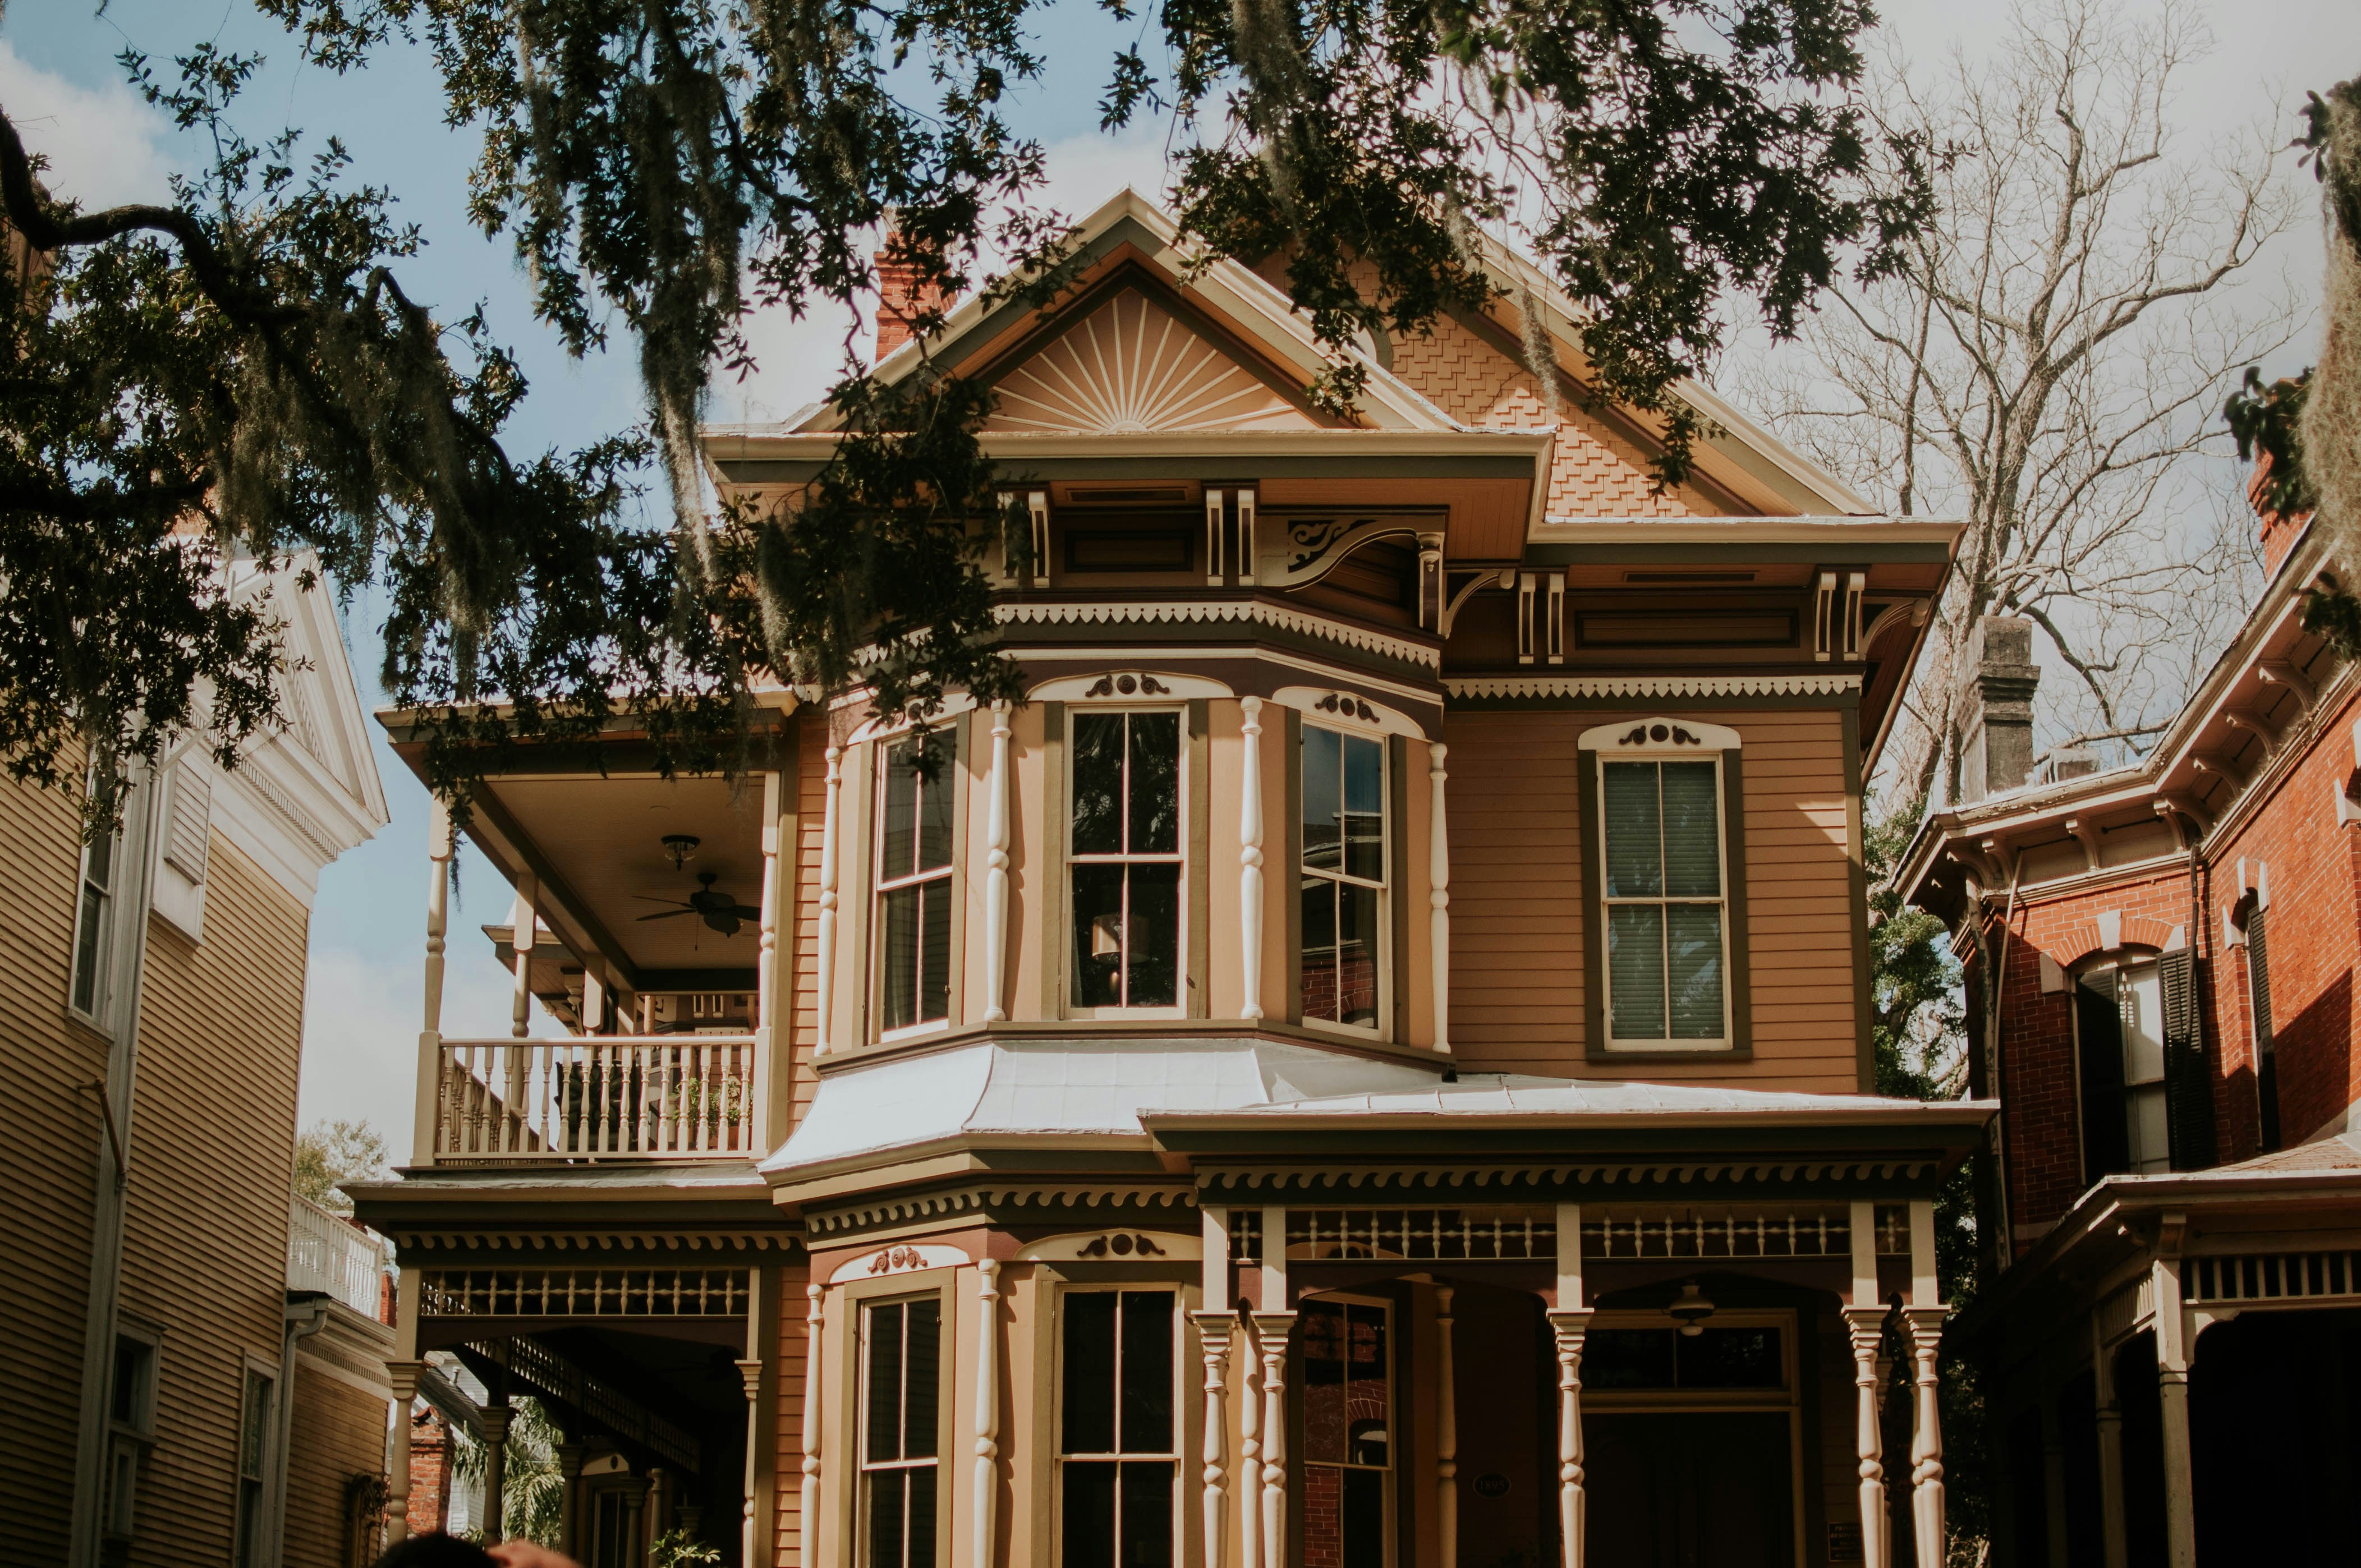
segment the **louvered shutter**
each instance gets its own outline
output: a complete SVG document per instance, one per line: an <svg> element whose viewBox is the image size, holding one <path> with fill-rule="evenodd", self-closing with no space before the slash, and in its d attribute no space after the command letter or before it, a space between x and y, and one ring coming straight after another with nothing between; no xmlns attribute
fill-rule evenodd
<svg viewBox="0 0 2361 1568"><path fill-rule="evenodd" d="M2277 1149L2280 1145L2280 1129L2276 1085L2275 1036L2268 948L2268 910L2258 905L2250 912L2247 921L2247 959L2251 981L2261 1141L2264 1149Z"/></svg>
<svg viewBox="0 0 2361 1568"><path fill-rule="evenodd" d="M2203 1169L2214 1164L2215 1149L2212 1085L2206 1064L2195 991L2191 949L2182 947L2160 954L2158 963L2163 1016L2163 1036L2170 1165L2176 1170Z"/></svg>
<svg viewBox="0 0 2361 1568"><path fill-rule="evenodd" d="M2081 1083L2085 1186L2105 1176L2126 1171L2130 1166L2125 1090L2123 1032L2116 973L2109 969L2077 981L2076 1003Z"/></svg>
<svg viewBox="0 0 2361 1568"><path fill-rule="evenodd" d="M203 882L209 839L211 783L209 767L203 760L183 758L174 769L165 860L192 883Z"/></svg>

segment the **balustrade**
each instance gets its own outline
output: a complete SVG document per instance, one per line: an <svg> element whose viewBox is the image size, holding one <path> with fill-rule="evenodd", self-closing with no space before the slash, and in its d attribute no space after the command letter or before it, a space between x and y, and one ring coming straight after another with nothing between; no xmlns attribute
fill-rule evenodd
<svg viewBox="0 0 2361 1568"><path fill-rule="evenodd" d="M434 1162L668 1159L756 1157L757 1051L753 1034L439 1041L437 1080L421 1089L432 1102Z"/></svg>

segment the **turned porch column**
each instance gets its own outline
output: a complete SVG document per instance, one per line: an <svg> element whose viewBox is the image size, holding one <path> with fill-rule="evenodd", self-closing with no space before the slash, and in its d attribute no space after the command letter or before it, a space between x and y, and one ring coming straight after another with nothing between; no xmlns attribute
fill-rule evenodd
<svg viewBox="0 0 2361 1568"><path fill-rule="evenodd" d="M987 865L985 896L985 930L986 1020L1005 1019L1006 954L1011 857L1010 705L1005 698L993 702L987 827Z"/></svg>
<svg viewBox="0 0 2361 1568"><path fill-rule="evenodd" d="M1448 1027L1450 972L1449 866L1445 792L1447 747L1440 741L1429 744L1431 793L1430 808L1430 961L1433 988L1434 1048L1444 1053L1450 1050Z"/></svg>
<svg viewBox="0 0 2361 1568"><path fill-rule="evenodd" d="M990 1568L995 1558L1000 1413L998 1397L999 1321L998 1260L985 1256L978 1264L979 1321L974 1414L977 1432L972 1477L973 1532L971 1568Z"/></svg>
<svg viewBox="0 0 2361 1568"><path fill-rule="evenodd" d="M450 866L454 850L453 828L447 802L438 795L431 797L428 833L430 865L423 981L423 1001L412 1164L425 1168L434 1164L442 1122L440 1110L445 1092L445 1075L443 1069L440 1025L445 982Z"/></svg>
<svg viewBox="0 0 2361 1568"><path fill-rule="evenodd" d="M818 948L815 990L817 1029L814 1054L819 1056L830 1053L834 1022L832 1005L838 942L839 825L840 811L842 745L831 740L825 751L826 769L817 940Z"/></svg>
<svg viewBox="0 0 2361 1568"><path fill-rule="evenodd" d="M560 1473L560 1551L565 1556L577 1557L580 1551L580 1475L586 1453L586 1444L576 1441L566 1441L555 1445L555 1454Z"/></svg>
<svg viewBox="0 0 2361 1568"><path fill-rule="evenodd" d="M1555 1230L1557 1255L1556 1306L1546 1314L1553 1330L1558 1370L1558 1481L1562 1568L1583 1568L1587 1559L1587 1497L1581 1404L1580 1363L1592 1310L1584 1305L1581 1245L1581 1211L1579 1205L1559 1204Z"/></svg>
<svg viewBox="0 0 2361 1568"><path fill-rule="evenodd" d="M483 1472L483 1537L493 1543L505 1539L504 1497L506 1445L512 1412L509 1401L503 1375L489 1391L489 1401L479 1415L485 1452Z"/></svg>
<svg viewBox="0 0 2361 1568"><path fill-rule="evenodd" d="M1870 1202L1851 1203L1849 1224L1853 1278L1849 1303L1843 1310L1854 1360L1856 1397L1857 1495L1861 1526L1864 1568L1890 1568L1890 1528L1888 1523L1880 1418L1881 1371L1878 1364L1887 1309L1878 1299L1874 1208Z"/></svg>
<svg viewBox="0 0 2361 1568"><path fill-rule="evenodd" d="M1286 1368L1290 1337L1298 1314L1293 1311L1256 1311L1254 1318L1259 1342L1262 1375L1263 1452L1261 1507L1262 1557L1263 1568L1287 1568L1288 1515Z"/></svg>
<svg viewBox="0 0 2361 1568"><path fill-rule="evenodd" d="M1225 1208L1202 1206L1201 1309L1191 1314L1199 1332L1203 1371L1202 1388L1203 1398L1201 1486L1201 1530L1203 1568L1222 1568L1225 1521L1226 1382L1229 1354L1236 1324L1235 1310L1230 1307L1228 1213Z"/></svg>
<svg viewBox="0 0 2361 1568"><path fill-rule="evenodd" d="M747 1403L745 1444L746 1454L741 1479L743 1497L740 1525L741 1563L750 1563L755 1562L757 1467L760 1452L759 1432L763 1409L761 1392L764 1363L757 1344L751 1347L756 1354L735 1361Z"/></svg>
<svg viewBox="0 0 2361 1568"><path fill-rule="evenodd" d="M2103 1568L2127 1568L2123 1477L2122 1414L2116 1393L2114 1360L2115 1346L2108 1342L2098 1313L2092 1315L2093 1369L2099 1471L2099 1500L2102 1533Z"/></svg>
<svg viewBox="0 0 2361 1568"><path fill-rule="evenodd" d="M1263 785L1260 757L1262 697L1247 696L1241 698L1242 724L1240 935L1244 1003L1240 1016L1256 1021L1263 1017L1262 989L1264 825L1262 805ZM1267 1250L1272 1239L1266 1234ZM1283 1248L1283 1233L1278 1243Z"/></svg>
<svg viewBox="0 0 2361 1568"><path fill-rule="evenodd" d="M799 1560L805 1568L818 1568L821 1500L822 1346L824 1324L824 1288L816 1282L807 1287L807 1342L805 1351L801 1445L802 1449L800 1515L801 1546Z"/></svg>
<svg viewBox="0 0 2361 1568"><path fill-rule="evenodd" d="M1436 1449L1436 1497L1439 1568L1456 1568L1457 1525L1455 1380L1454 1320L1451 1311L1455 1288L1438 1285L1436 1312L1437 1347L1436 1372L1437 1426Z"/></svg>
<svg viewBox="0 0 2361 1568"><path fill-rule="evenodd" d="M424 1365L422 1360L387 1361L394 1413L389 1465L385 1538L389 1547L405 1539L408 1533L407 1514L411 1492L412 1409Z"/></svg>
<svg viewBox="0 0 2361 1568"><path fill-rule="evenodd" d="M1949 1310L1940 1301L1934 1239L1933 1202L1929 1200L1913 1200L1909 1206L1913 1283L1910 1304L1904 1310L1915 1369L1912 1460L1912 1502L1917 1568L1945 1568L1948 1543L1938 1362L1942 1329Z"/></svg>
<svg viewBox="0 0 2361 1568"><path fill-rule="evenodd" d="M1261 1498L1262 1495L1261 1395L1260 1361L1252 1314L1246 1319L1247 1332L1241 1346L1241 1391L1240 1403L1241 1449L1239 1464L1241 1568L1261 1568Z"/></svg>

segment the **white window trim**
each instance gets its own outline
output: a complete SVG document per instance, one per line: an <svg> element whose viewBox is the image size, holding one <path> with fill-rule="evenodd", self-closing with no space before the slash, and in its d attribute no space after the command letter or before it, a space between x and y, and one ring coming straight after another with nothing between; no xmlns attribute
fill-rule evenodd
<svg viewBox="0 0 2361 1568"><path fill-rule="evenodd" d="M1179 1568L1186 1563L1188 1483L1196 1474L1184 1461L1191 1426L1190 1390L1183 1365L1189 1303L1180 1284L1153 1281L1061 1282L1057 1288L1058 1314L1051 1326L1051 1472L1049 1563L1063 1563L1063 1489L1066 1461L1170 1463L1172 1467L1172 1563ZM1068 1453L1063 1431L1067 1367L1064 1348L1064 1302L1074 1296L1126 1293L1169 1293L1172 1299L1172 1451L1168 1453ZM1116 1400L1121 1398L1120 1360L1115 1372ZM1117 1353L1120 1357L1121 1330L1118 1306Z"/></svg>
<svg viewBox="0 0 2361 1568"><path fill-rule="evenodd" d="M1159 700L1153 702L1094 702L1068 704L1065 721L1063 798L1069 807L1060 847L1065 867L1064 907L1060 914L1060 927L1065 947L1065 1016L1075 1019L1124 1020L1174 1020L1187 1017L1191 952L1190 935L1193 876L1188 850L1191 817L1190 711L1186 701ZM1079 865L1175 863L1179 865L1175 951L1176 1002L1167 1006L1085 1006L1072 1002L1074 978L1071 957L1075 938L1073 871ZM1177 850L1170 855L1076 855L1072 847L1076 718L1080 716L1126 714L1177 714L1179 721L1177 768Z"/></svg>
<svg viewBox="0 0 2361 1568"><path fill-rule="evenodd" d="M116 1420L113 1413L115 1388L106 1388L107 1459L108 1476L102 1481L102 1505L117 1500L111 1492L112 1472L122 1451L128 1446L131 1452L128 1486L120 1501L121 1510L134 1529L118 1532L112 1519L102 1521L102 1530L112 1539L128 1539L136 1532L140 1482L147 1456L158 1442L157 1421L163 1358L163 1333L124 1316L118 1319L115 1339L135 1341L147 1351L144 1383L131 1420ZM109 1379L114 1376L115 1360L111 1355L106 1365Z"/></svg>
<svg viewBox="0 0 2361 1568"><path fill-rule="evenodd" d="M1652 745L1599 756L1597 825L1592 846L1598 858L1601 1018L1605 1047L1609 1051L1719 1053L1734 1047L1730 892L1726 779L1720 749L1704 751ZM1714 770L1715 849L1719 870L1719 894L1712 902L1720 912L1722 1029L1718 1036L1708 1039L1673 1037L1669 1033L1672 1010L1669 967L1665 977L1665 1036L1642 1038L1619 1036L1614 1032L1614 1001L1606 912L1619 905L1666 906L1675 904L1704 904L1709 901L1692 897L1618 898L1608 891L1606 767L1617 762L1708 762Z"/></svg>
<svg viewBox="0 0 2361 1568"><path fill-rule="evenodd" d="M1376 741L1380 762L1380 839L1383 876L1376 884L1338 872L1315 871L1303 863L1306 845L1297 845L1294 895L1300 899L1301 878L1313 876L1362 887L1374 887L1378 895L1378 992L1375 1023L1367 1026L1303 1014L1304 1027L1354 1040L1389 1040L1393 1010L1395 954L1392 949L1395 856L1392 843L1396 824L1393 762L1386 731L1372 726L1342 722L1324 713L1316 719L1307 717L1298 728L1303 732L1321 728L1341 736ZM1300 940L1296 958L1299 1004L1303 956ZM1301 740L1298 740L1300 790Z"/></svg>
<svg viewBox="0 0 2361 1568"><path fill-rule="evenodd" d="M966 800L960 776L964 770L955 726L947 724L928 729L950 750L950 758L933 785L950 790L953 848L943 867L891 880L884 873L883 856L886 835L886 796L893 751L918 727L906 724L873 737L870 856L871 986L879 1022L886 1015L887 957L884 912L887 894L941 881L953 905L953 947L957 946L958 858L959 820ZM960 997L948 995L945 1016L879 1031L879 1043L893 1043L950 1030L960 1008Z"/></svg>
<svg viewBox="0 0 2361 1568"><path fill-rule="evenodd" d="M232 1485L233 1565L243 1561L258 1568L267 1563L270 1545L279 1533L271 1511L276 1487L277 1451L274 1437L278 1430L281 1394L279 1364L250 1354L242 1355L238 1363L239 1396L231 1477ZM255 1417L250 1403L258 1379L263 1391L261 1456L250 1481L243 1464L248 1425ZM249 1483L256 1487L255 1535L250 1541L245 1536L244 1490Z"/></svg>

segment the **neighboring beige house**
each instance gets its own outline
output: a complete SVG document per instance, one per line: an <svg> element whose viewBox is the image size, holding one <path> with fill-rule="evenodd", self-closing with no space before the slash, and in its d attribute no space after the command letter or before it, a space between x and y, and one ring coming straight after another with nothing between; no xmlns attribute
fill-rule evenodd
<svg viewBox="0 0 2361 1568"><path fill-rule="evenodd" d="M225 774L198 748L181 748L135 786L118 835L84 850L74 802L60 793L0 782L0 1014L9 1060L0 1125L0 1189L9 1196L0 1268L0 1369L10 1389L10 1442L0 1445L0 1538L10 1563L279 1564L291 1440L302 1431L304 1459L291 1476L304 1508L345 1482L313 1474L324 1464L375 1475L383 1448L386 1332L342 1248L291 1247L290 1197L311 905L320 871L389 819L350 669L327 596L247 568L237 591L272 598L289 641L285 729ZM336 1532L290 1520L288 1563L337 1563Z"/></svg>

